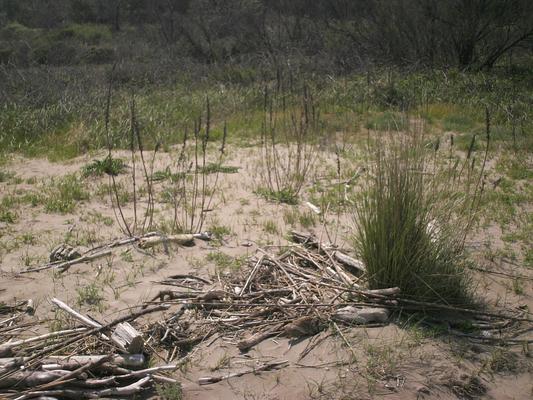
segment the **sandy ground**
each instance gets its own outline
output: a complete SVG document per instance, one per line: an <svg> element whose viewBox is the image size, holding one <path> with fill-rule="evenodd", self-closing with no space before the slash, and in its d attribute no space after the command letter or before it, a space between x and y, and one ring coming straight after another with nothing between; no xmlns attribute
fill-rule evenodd
<svg viewBox="0 0 533 400"><path fill-rule="evenodd" d="M520 344L503 348L473 343L467 339L448 336L431 337L421 329L403 324L393 318L388 326L376 328L353 328L342 330L351 347L338 335L328 331L295 343L283 338L266 340L246 354L241 354L235 346L237 338L226 337L198 346L185 368L172 374L182 381L185 399L363 399L371 398L404 399L533 399L533 376L530 350ZM31 299L35 301L39 319L53 321L56 317L49 300L57 297L101 321L109 321L129 307L150 299L163 288L155 282L173 274L186 273L208 276L215 274L216 266L206 259L209 253L220 251L231 256L251 256L257 248L287 244L284 234L292 228L283 218L288 212L295 209L301 214L311 212L304 204L296 206L278 205L258 197L253 191L260 180L256 148L231 149L224 164L241 167L237 174L220 174L220 188L204 228L223 226L231 231L218 246L203 241L190 248L171 246L168 252L158 249L155 253L146 255L130 247L116 249L112 257L74 266L67 273L58 275L50 270L24 275L15 275L21 269L46 262L52 247L67 241L82 250L122 237L109 197L96 195L100 186L108 182L108 177L86 178L84 184L91 194L90 199L79 203L72 214L47 213L42 206L19 205L18 218L15 224L0 223L0 302ZM94 158L104 155L83 156L66 163L51 163L46 160L14 158L5 169L14 173L17 180L0 183L0 197L41 190L51 179L77 172ZM513 289L513 280L505 276L476 273L480 293L490 305L501 307L533 307L533 280L520 281L520 291ZM350 215L337 216L331 213L326 230L316 217L315 226L303 228L297 221L293 227L313 231L325 240L331 239L348 248L351 223ZM198 377L228 373L268 360L288 360L290 365L280 370L247 375L206 386L196 384ZM504 246L497 226L488 226L468 241L474 255L482 252L489 240L493 250ZM89 285L95 285L105 297L100 306L79 303L80 290ZM533 276L530 270L501 259L490 263L490 268L506 273ZM308 183L315 183L328 176L334 163L325 159L316 161L316 170ZM155 216L156 222L171 219L172 212L159 203ZM163 152L156 161L155 171L171 164L172 156ZM300 359L301 352L312 343L319 343L308 355ZM129 202L123 212L132 217L132 206ZM161 191L166 183L156 183L156 190ZM117 179L128 182L128 174Z"/></svg>

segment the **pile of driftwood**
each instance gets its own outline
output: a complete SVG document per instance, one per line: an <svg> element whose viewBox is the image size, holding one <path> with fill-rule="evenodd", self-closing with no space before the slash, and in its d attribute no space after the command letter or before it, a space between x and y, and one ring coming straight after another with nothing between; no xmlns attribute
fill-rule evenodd
<svg viewBox="0 0 533 400"><path fill-rule="evenodd" d="M12 306L3 306L1 312L10 316L0 321L0 397L20 400L33 398L60 399L94 399L115 396L131 396L153 386L155 382L170 383L177 384L176 380L163 375L164 371L174 370L177 365L166 365L148 368L144 347L144 340L141 335L130 323L142 315L167 309L164 305L143 309L124 316L106 324L102 324L89 317L79 313L58 299L53 299L52 303L77 322L77 327L52 331L42 334L27 334L41 327L38 320L30 315L33 310L31 302L18 303Z"/></svg>
<svg viewBox="0 0 533 400"><path fill-rule="evenodd" d="M277 336L296 338L314 335L334 323L368 325L381 325L387 323L390 307L398 305L394 298L400 293L398 287L378 290L364 290L360 284L363 280L365 269L361 262L330 246L323 246L311 236L293 232L293 239L301 244L290 246L285 253L277 255L261 250L249 260L247 267L227 273L220 273L211 281L191 275L175 275L158 283L177 288L160 291L151 303L178 304L176 312L165 320L146 328L146 334L153 342L168 349L167 362L180 355L180 349L188 348L215 335L233 338L241 351L246 351L267 338Z"/></svg>

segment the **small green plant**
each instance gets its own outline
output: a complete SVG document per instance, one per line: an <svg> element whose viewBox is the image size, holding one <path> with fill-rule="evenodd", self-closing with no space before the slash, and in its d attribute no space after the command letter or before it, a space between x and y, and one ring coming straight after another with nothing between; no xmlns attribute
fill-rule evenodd
<svg viewBox="0 0 533 400"><path fill-rule="evenodd" d="M0 171L0 183L9 181L11 179L14 177L14 174L11 172Z"/></svg>
<svg viewBox="0 0 533 400"><path fill-rule="evenodd" d="M99 311L103 311L103 302L104 298L100 288L94 283L92 283L87 285L77 288L77 302L78 306L88 305L91 306L96 306Z"/></svg>
<svg viewBox="0 0 533 400"><path fill-rule="evenodd" d="M9 209L5 209L4 207L0 207L0 222L8 223L12 224L16 222L17 218L17 214Z"/></svg>
<svg viewBox="0 0 533 400"><path fill-rule="evenodd" d="M216 239L221 240L226 236L230 235L232 233L231 229L228 226L215 224L209 227L208 230Z"/></svg>
<svg viewBox="0 0 533 400"><path fill-rule="evenodd" d="M82 168L82 174L84 177L93 176L101 176L105 174L108 175L116 176L124 172L126 165L122 159L113 158L109 156L101 160L94 160L89 164Z"/></svg>
<svg viewBox="0 0 533 400"><path fill-rule="evenodd" d="M214 366L210 368L211 371L215 371L229 367L231 363L231 357L228 353L224 353L217 361Z"/></svg>
<svg viewBox="0 0 533 400"><path fill-rule="evenodd" d="M184 172L172 173L169 167L168 166L165 170L157 171L154 172L153 177L153 181L161 181L168 180L173 183L177 182L182 179L185 179L187 174Z"/></svg>
<svg viewBox="0 0 533 400"><path fill-rule="evenodd" d="M214 263L218 267L222 269L228 269L226 268L236 269L240 268L245 262L245 257L233 257L224 253L219 251L214 252L210 252L206 257L206 261Z"/></svg>
<svg viewBox="0 0 533 400"><path fill-rule="evenodd" d="M517 295L523 295L524 293L524 288L522 283L520 279L518 278L516 278L512 280L513 292Z"/></svg>

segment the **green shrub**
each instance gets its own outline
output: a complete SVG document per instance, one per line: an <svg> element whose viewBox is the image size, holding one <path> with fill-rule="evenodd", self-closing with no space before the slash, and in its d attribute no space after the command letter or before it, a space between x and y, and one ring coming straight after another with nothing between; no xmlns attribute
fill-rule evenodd
<svg viewBox="0 0 533 400"><path fill-rule="evenodd" d="M115 57L115 51L112 47L95 46L91 46L88 50L81 55L81 61L88 64L102 64L109 63L113 61Z"/></svg>
<svg viewBox="0 0 533 400"><path fill-rule="evenodd" d="M376 149L376 157L370 180L361 201L355 202L355 219L357 230L354 236L354 243L357 253L367 268L370 288L374 289L392 287L399 287L403 297L450 304L462 304L468 299L469 279L462 267L463 256L461 238L444 216L450 217L456 210L446 210L446 199L449 194L437 189L448 185L438 185L431 179L437 179L438 174L433 175L425 174L426 161L422 144L411 143L398 145L391 144L385 149Z"/></svg>
<svg viewBox="0 0 533 400"><path fill-rule="evenodd" d="M399 113L389 112L386 112L371 116L365 126L366 128L375 130L384 131L402 131L408 129L408 122L406 116Z"/></svg>
<svg viewBox="0 0 533 400"><path fill-rule="evenodd" d="M0 37L4 39L9 40L27 39L30 37L35 35L39 30L29 28L17 22L11 22L1 29L0 33Z"/></svg>
<svg viewBox="0 0 533 400"><path fill-rule="evenodd" d="M90 45L95 45L99 44L103 41L109 41L112 35L110 29L107 25L87 24L72 24L58 31L55 36L58 40L71 39L76 39Z"/></svg>
<svg viewBox="0 0 533 400"><path fill-rule="evenodd" d="M444 130L449 131L465 132L475 127L475 122L469 117L464 115L458 114L447 115L443 120L443 126Z"/></svg>
<svg viewBox="0 0 533 400"><path fill-rule="evenodd" d="M87 165L82 168L82 173L84 177L93 176L101 176L105 174L109 175L116 176L124 172L126 165L122 159L117 159L109 156L101 160L93 160L93 162Z"/></svg>

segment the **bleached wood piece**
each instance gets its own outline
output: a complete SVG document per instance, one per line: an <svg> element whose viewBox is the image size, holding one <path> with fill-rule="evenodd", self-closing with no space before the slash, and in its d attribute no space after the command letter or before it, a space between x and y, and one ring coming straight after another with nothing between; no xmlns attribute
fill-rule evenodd
<svg viewBox="0 0 533 400"><path fill-rule="evenodd" d="M84 399L98 399L111 396L120 396L124 397L131 396L138 393L142 390L143 386L152 380L151 376L147 376L127 386L122 387L97 390L82 390L60 389L54 390L32 391L14 399L17 400L27 400L25 399L40 397L40 398L52 396L53 397Z"/></svg>
<svg viewBox="0 0 533 400"><path fill-rule="evenodd" d="M305 202L305 205L310 208L313 212L317 214L321 214L321 211L319 207L309 202Z"/></svg>
<svg viewBox="0 0 533 400"><path fill-rule="evenodd" d="M73 316L85 325L89 327L97 328L101 328L102 326L101 324L85 316L74 310L69 306L67 304L56 298L54 298L50 301L59 308Z"/></svg>
<svg viewBox="0 0 533 400"><path fill-rule="evenodd" d="M143 349L144 345L144 341L141 334L132 326L128 322L124 322L117 325L114 331L111 336L111 339L121 347L125 352L132 354L141 353Z"/></svg>
<svg viewBox="0 0 533 400"><path fill-rule="evenodd" d="M61 309L73 316L81 322L86 325L93 328L102 328L101 324L85 316L74 310L69 306L57 298L52 298L52 303ZM117 340L111 336L111 340L123 351L128 353L127 349L123 346L123 342L121 340ZM101 333L100 337L105 340L110 340L109 337Z"/></svg>
<svg viewBox="0 0 533 400"><path fill-rule="evenodd" d="M389 311L384 308L375 308L371 307L361 308L357 308L353 306L348 306L337 310L333 316L333 319L340 322L351 324L360 324L379 323L383 323L387 321L389 316Z"/></svg>
<svg viewBox="0 0 533 400"><path fill-rule="evenodd" d="M61 378L70 374L72 371L58 370L52 371L18 371L0 380L0 388L2 389L15 387L18 388L29 388L48 383Z"/></svg>
<svg viewBox="0 0 533 400"><path fill-rule="evenodd" d="M389 296L394 297L392 296L397 296L401 291L399 287L391 287L393 288L374 289L370 290L366 290L362 292L364 295L371 296Z"/></svg>
<svg viewBox="0 0 533 400"><path fill-rule="evenodd" d="M53 370L60 369L71 370L87 364L97 362L106 357L109 357L106 355L76 355L72 356L50 356L40 361L43 365L42 370ZM132 368L139 368L146 364L146 360L144 354L124 354L122 355L114 355L110 362L111 363L119 367ZM10 357L6 358L0 358L0 367L4 367L12 365L23 365L31 358L27 357Z"/></svg>

